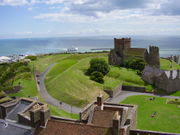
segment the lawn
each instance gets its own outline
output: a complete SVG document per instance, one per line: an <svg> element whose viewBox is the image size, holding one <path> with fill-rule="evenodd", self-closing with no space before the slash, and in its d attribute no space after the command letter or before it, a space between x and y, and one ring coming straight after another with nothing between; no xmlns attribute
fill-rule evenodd
<svg viewBox="0 0 180 135"><path fill-rule="evenodd" d="M14 86L18 85L20 81L22 89L18 92L14 94L10 94L10 96L26 97L33 97L37 96L38 93L35 80L33 76L29 79L19 79L14 82Z"/></svg>
<svg viewBox="0 0 180 135"><path fill-rule="evenodd" d="M164 70L175 70L180 69L180 64L179 66L176 62L172 62L169 60L160 58L162 59L160 59L161 67L160 68Z"/></svg>
<svg viewBox="0 0 180 135"><path fill-rule="evenodd" d="M38 56L37 60L36 61L32 61L31 64L31 66L35 68L37 71L42 72L51 64L58 62L63 59L70 56L72 54L55 54L51 55L44 55Z"/></svg>
<svg viewBox="0 0 180 135"><path fill-rule="evenodd" d="M110 71L104 78L104 84L100 84L93 81L88 78L90 77L85 75L85 71L89 68L89 63L91 59L95 57L99 57L105 59L107 62L107 54L101 53L91 53L89 54L74 54L61 60L57 63L55 65L49 72L46 77L45 83L48 91L53 97L57 99L72 105L80 107L83 107L89 103L96 99L96 97L100 92L107 97L103 90L108 89L112 90L121 84L131 85L138 86L144 86L148 88L149 86L145 86L144 81L140 78L142 77L138 76L135 70L123 68L118 67L110 66Z"/></svg>
<svg viewBox="0 0 180 135"><path fill-rule="evenodd" d="M144 86L144 82L139 75L138 76L135 70L134 70L121 67L110 66L110 71L105 77L104 89L111 89L111 90L123 83L125 85L142 86Z"/></svg>
<svg viewBox="0 0 180 135"><path fill-rule="evenodd" d="M176 104L167 104L167 98L155 97L155 100L148 100L152 97L150 96L145 96L141 95L139 96L133 96L129 97L120 103L127 104L131 104L138 105L137 116L137 127L138 129L147 130L160 131L165 132L180 133L180 127L179 129L180 121L180 110ZM156 113L155 117L151 117L151 116L155 111Z"/></svg>
<svg viewBox="0 0 180 135"><path fill-rule="evenodd" d="M173 96L180 96L180 91L177 91L177 92L170 94Z"/></svg>
<svg viewBox="0 0 180 135"><path fill-rule="evenodd" d="M50 105L48 105L50 110L51 115L62 117L74 119L79 119L79 114L75 114L66 112L65 111L58 108L54 106Z"/></svg>

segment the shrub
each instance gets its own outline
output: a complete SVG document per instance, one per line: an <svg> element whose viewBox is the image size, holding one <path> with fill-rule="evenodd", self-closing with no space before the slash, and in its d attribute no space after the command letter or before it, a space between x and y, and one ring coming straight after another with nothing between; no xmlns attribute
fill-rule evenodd
<svg viewBox="0 0 180 135"><path fill-rule="evenodd" d="M145 64L144 60L140 59L133 59L135 58L131 59L125 62L124 65L126 68L130 68L133 69L141 71L140 72L145 68Z"/></svg>
<svg viewBox="0 0 180 135"><path fill-rule="evenodd" d="M101 72L104 76L105 75L109 72L110 69L108 63L104 60L99 58L95 58L91 60L90 63L90 68L87 70L87 74L90 75L95 71Z"/></svg>
<svg viewBox="0 0 180 135"><path fill-rule="evenodd" d="M25 72L30 72L32 70L27 66L22 66L18 68L17 71L18 72L20 73Z"/></svg>
<svg viewBox="0 0 180 135"><path fill-rule="evenodd" d="M91 74L90 79L100 83L104 83L103 76L103 74L101 72L95 71L92 73Z"/></svg>
<svg viewBox="0 0 180 135"><path fill-rule="evenodd" d="M37 60L37 56L27 56L26 59L30 59L32 61Z"/></svg>

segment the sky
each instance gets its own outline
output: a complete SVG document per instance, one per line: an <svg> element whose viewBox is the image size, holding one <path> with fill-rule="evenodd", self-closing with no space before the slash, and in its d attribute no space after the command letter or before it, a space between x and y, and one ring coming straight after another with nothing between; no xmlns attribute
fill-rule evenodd
<svg viewBox="0 0 180 135"><path fill-rule="evenodd" d="M180 36L180 0L0 0L0 38L13 38L36 37L47 37L70 36L86 36L109 35L176 35Z"/></svg>

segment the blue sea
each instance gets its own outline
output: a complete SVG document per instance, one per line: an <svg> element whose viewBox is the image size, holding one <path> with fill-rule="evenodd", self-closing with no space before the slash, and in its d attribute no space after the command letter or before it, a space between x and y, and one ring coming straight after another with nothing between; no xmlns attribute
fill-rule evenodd
<svg viewBox="0 0 180 135"><path fill-rule="evenodd" d="M15 54L39 54L54 53L65 52L68 48L75 47L79 48L80 53L81 52L92 51L91 49L102 48L112 48L114 47L114 43L113 38L115 37L117 38L121 36L99 36L95 37L71 37L41 38L34 38L14 39L1 39L0 42L0 56L7 56ZM143 48L148 48L149 45L154 45L159 47L160 49L160 54L161 56L180 55L180 36L131 36L132 40L132 47Z"/></svg>

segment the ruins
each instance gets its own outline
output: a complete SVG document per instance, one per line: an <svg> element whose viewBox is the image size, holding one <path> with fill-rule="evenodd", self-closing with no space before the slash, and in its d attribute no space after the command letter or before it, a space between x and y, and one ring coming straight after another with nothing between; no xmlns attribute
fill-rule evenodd
<svg viewBox="0 0 180 135"><path fill-rule="evenodd" d="M148 66L143 70L142 79L145 81L153 85L157 88L159 89L166 90L167 93L170 93L175 92L180 90L180 75L179 70L175 70L167 71L156 68L155 68Z"/></svg>
<svg viewBox="0 0 180 135"><path fill-rule="evenodd" d="M155 46L151 46L149 47L149 51L145 48L131 48L131 38L124 38L118 39L114 38L114 49L111 50L109 54L109 64L112 65L121 65L125 63L127 61L134 58L139 58L144 60L148 65L159 68L160 67L160 63L159 48Z"/></svg>
<svg viewBox="0 0 180 135"><path fill-rule="evenodd" d="M147 65L143 71L142 78L144 81L153 85L157 88L159 89L166 90L167 93L175 92L179 90L180 90L180 79L179 70L168 71L162 70L160 68L160 61L159 48L155 46L150 46L148 50L144 48L131 48L131 38L124 38L118 39L114 38L114 49L111 50L109 54L109 64L112 65L122 65L127 61L131 59L138 58L139 58L143 59L146 63L146 65ZM175 56L174 55L173 60L179 64L180 62L180 58L179 56Z"/></svg>

